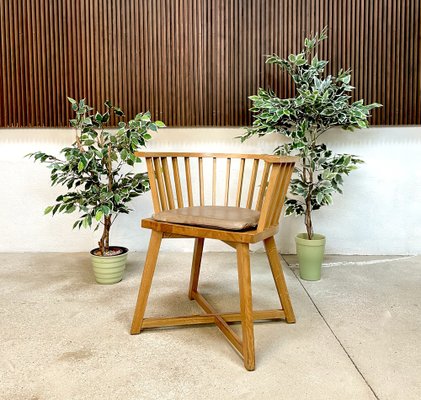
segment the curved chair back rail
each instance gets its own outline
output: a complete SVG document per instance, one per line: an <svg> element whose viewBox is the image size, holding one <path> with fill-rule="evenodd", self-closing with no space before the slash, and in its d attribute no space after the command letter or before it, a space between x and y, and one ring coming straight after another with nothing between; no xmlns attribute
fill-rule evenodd
<svg viewBox="0 0 421 400"><path fill-rule="evenodd" d="M195 153L165 152L135 152L136 156L145 158L149 177L154 209L155 213L171 209L196 206L216 205L242 207L260 211L257 233L277 224L279 219L286 194L297 157L277 156L258 154Z"/></svg>

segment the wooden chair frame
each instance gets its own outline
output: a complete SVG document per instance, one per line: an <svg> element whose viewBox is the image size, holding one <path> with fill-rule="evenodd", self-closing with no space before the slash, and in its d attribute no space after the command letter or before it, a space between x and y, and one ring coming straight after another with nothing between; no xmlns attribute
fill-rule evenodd
<svg viewBox="0 0 421 400"><path fill-rule="evenodd" d="M288 323L294 323L295 319L274 238L278 230L278 222L286 193L297 158L265 155L185 153L140 153L135 154L146 159L155 214L164 210L184 207L186 197L188 206L194 205L191 165L191 159L197 159L199 181L198 194L200 205L206 205L203 159L212 159L212 205L217 205L217 159L226 163L224 205L230 205L230 184L232 184L232 160L239 161L239 168L234 206L240 207L245 186L245 167L247 159L252 163L247 194L247 198L243 199L246 208L260 211L260 217L256 229L242 232L176 224L148 219L142 220L141 226L152 230L131 328L131 334L139 334L142 329L186 325L215 324L242 357L246 370L255 370L254 331L253 321L258 320L284 320ZM144 318L145 311L162 238L195 238L192 266L188 294L189 299L195 300L206 314L161 318ZM240 312L219 313L198 291L200 268L205 238L221 240L235 249L237 257L240 303ZM282 309L253 311L249 249L249 244L263 241ZM236 322L242 322L242 340L229 325ZM184 177L180 172L179 159L184 160ZM261 166L260 185L256 185L259 168ZM184 192L182 183L186 184Z"/></svg>

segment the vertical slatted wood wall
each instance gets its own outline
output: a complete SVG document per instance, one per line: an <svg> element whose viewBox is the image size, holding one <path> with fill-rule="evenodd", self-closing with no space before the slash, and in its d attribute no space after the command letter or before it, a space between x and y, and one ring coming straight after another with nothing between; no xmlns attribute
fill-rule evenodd
<svg viewBox="0 0 421 400"><path fill-rule="evenodd" d="M121 0L0 0L0 126L66 126L72 112L65 96L77 98L86 97L91 105L101 107L102 101L108 99L121 106L128 116L149 109L154 117L174 126L243 126L251 123L248 96L257 92L258 87L272 88L282 97L292 95L291 83L273 67L264 65L264 54L276 53L284 56L300 50L305 36L329 25L329 40L322 45L319 55L330 60L329 72L335 72L341 67L353 69L353 83L357 88L355 97L383 103L384 107L376 112L371 122L375 124L421 124L421 99L420 0Z"/></svg>

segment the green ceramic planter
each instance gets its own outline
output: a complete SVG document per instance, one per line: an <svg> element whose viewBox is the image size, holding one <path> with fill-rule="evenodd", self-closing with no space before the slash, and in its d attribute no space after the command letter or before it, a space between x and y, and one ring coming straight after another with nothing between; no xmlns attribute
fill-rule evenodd
<svg viewBox="0 0 421 400"><path fill-rule="evenodd" d="M304 280L315 281L320 280L321 276L321 268L324 256L325 244L325 236L318 234L314 234L312 240L307 240L307 233L301 233L296 236L296 246L299 265L300 278Z"/></svg>
<svg viewBox="0 0 421 400"><path fill-rule="evenodd" d="M90 252L93 269L96 281L101 284L112 284L120 282L122 280L126 265L127 257L128 253L128 249L123 247L118 247L123 250L122 254L111 256L98 256L94 255L95 251L99 249L94 249Z"/></svg>

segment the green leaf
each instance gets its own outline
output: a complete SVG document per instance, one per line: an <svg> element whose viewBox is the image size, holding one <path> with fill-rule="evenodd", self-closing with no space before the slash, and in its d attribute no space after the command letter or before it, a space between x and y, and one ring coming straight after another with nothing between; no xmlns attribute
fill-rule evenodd
<svg viewBox="0 0 421 400"><path fill-rule="evenodd" d="M108 111L102 115L102 121L103 123L107 123L109 121L110 115Z"/></svg>
<svg viewBox="0 0 421 400"><path fill-rule="evenodd" d="M111 211L110 207L107 206L107 205L103 205L102 204L101 209L105 215L108 215L106 216L110 215Z"/></svg>
<svg viewBox="0 0 421 400"><path fill-rule="evenodd" d="M165 123L159 120L157 120L156 122L155 120L155 125L160 128L162 128L166 127Z"/></svg>
<svg viewBox="0 0 421 400"><path fill-rule="evenodd" d="M358 120L357 123L360 129L361 128L367 128L368 126L366 121L364 120Z"/></svg>
<svg viewBox="0 0 421 400"><path fill-rule="evenodd" d="M367 110L370 110L376 108L383 107L383 105L378 103L374 103L366 105Z"/></svg>
<svg viewBox="0 0 421 400"><path fill-rule="evenodd" d="M44 211L44 215L47 215L48 214L53 210L54 206L50 206L46 207Z"/></svg>
<svg viewBox="0 0 421 400"><path fill-rule="evenodd" d="M316 198L316 200L318 204L322 204L323 198L324 196L322 192L318 192L320 193L317 193Z"/></svg>
<svg viewBox="0 0 421 400"><path fill-rule="evenodd" d="M79 172L83 171L84 167L84 163L81 161L79 161L78 166L78 172Z"/></svg>
<svg viewBox="0 0 421 400"><path fill-rule="evenodd" d="M114 111L115 115L120 116L124 116L124 112L118 107L115 107Z"/></svg>
<svg viewBox="0 0 421 400"><path fill-rule="evenodd" d="M89 226L89 221L88 217L85 217L83 220L82 224L84 228L88 228L90 225Z"/></svg>
<svg viewBox="0 0 421 400"><path fill-rule="evenodd" d="M98 210L95 215L95 217L96 221L100 221L101 220L103 216L103 212L100 210Z"/></svg>
<svg viewBox="0 0 421 400"><path fill-rule="evenodd" d="M154 123L150 123L149 128L151 130L156 132L157 131L157 127Z"/></svg>
<svg viewBox="0 0 421 400"><path fill-rule="evenodd" d="M68 101L72 104L77 104L77 101L74 99L70 97L67 97Z"/></svg>
<svg viewBox="0 0 421 400"><path fill-rule="evenodd" d="M343 83L348 84L350 83L351 79L351 75L345 75L341 80Z"/></svg>
<svg viewBox="0 0 421 400"><path fill-rule="evenodd" d="M300 53L302 54L297 55L295 62L296 65L299 66L306 64L306 60L304 56L304 54Z"/></svg>
<svg viewBox="0 0 421 400"><path fill-rule="evenodd" d="M333 116L335 113L335 111L333 107L327 107L323 109L320 114L324 116Z"/></svg>
<svg viewBox="0 0 421 400"><path fill-rule="evenodd" d="M66 213L71 213L75 211L76 209L77 208L73 205L71 204L67 206L65 212Z"/></svg>

